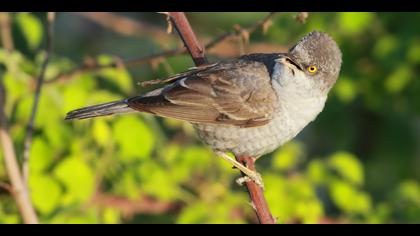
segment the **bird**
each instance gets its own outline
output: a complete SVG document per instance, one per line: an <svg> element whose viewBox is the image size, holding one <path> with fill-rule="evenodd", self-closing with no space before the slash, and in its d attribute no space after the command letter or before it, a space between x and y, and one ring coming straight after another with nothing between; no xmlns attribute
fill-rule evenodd
<svg viewBox="0 0 420 236"><path fill-rule="evenodd" d="M103 104L91 106L72 111L67 114L65 120L84 119L123 113L138 112L150 113L157 116L177 119L191 123L195 129L198 137L203 143L211 147L217 155L223 158L246 175L237 182L253 181L263 188L263 182L260 174L248 168L227 154L231 153L236 156L248 156L257 159L262 156L272 152L292 139L314 120L324 108L328 94L338 79L342 62L342 53L335 40L325 32L312 31L302 38L286 52L272 53L254 53L201 66L191 68L179 74L160 80L161 87L141 95Z"/></svg>

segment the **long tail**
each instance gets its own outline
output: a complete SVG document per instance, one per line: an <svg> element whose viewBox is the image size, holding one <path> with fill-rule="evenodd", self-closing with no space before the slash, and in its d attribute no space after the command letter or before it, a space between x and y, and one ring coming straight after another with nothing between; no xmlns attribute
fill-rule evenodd
<svg viewBox="0 0 420 236"><path fill-rule="evenodd" d="M127 104L125 100L121 101L113 102L97 105L91 106L72 111L68 113L65 119L66 120L80 119L84 119L96 117L101 116L106 116L114 114L132 112L133 110Z"/></svg>

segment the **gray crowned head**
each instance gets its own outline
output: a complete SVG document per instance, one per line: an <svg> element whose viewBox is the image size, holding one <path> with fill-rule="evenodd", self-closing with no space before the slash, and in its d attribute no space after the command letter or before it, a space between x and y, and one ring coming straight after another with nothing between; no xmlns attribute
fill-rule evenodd
<svg viewBox="0 0 420 236"><path fill-rule="evenodd" d="M295 63L299 65L308 78L313 79L314 83L317 83L323 91L328 92L336 82L340 71L342 60L342 54L336 43L328 34L321 32L313 31L300 40L298 43L289 50L289 56Z"/></svg>

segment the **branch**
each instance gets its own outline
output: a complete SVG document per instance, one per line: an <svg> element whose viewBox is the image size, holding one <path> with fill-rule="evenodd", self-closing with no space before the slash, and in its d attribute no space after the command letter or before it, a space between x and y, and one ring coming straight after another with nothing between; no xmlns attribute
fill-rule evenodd
<svg viewBox="0 0 420 236"><path fill-rule="evenodd" d="M53 29L55 14L54 12L47 12L47 32L46 47L46 51L45 58L41 66L40 73L38 77L34 96L34 100L30 117L24 142L23 167L23 175L26 185L28 184L29 172L30 152L32 143L34 128L34 124L38 108L39 101L42 87L44 82L45 73L51 56L53 44Z"/></svg>
<svg viewBox="0 0 420 236"><path fill-rule="evenodd" d="M17 160L15 149L9 131L8 124L4 109L5 101L5 91L3 86L3 82L0 78L0 140L2 148L6 170L12 185L13 196L25 223L35 224L38 223L38 220L28 194L28 189L23 180Z"/></svg>
<svg viewBox="0 0 420 236"><path fill-rule="evenodd" d="M137 66L165 59L166 58L183 54L187 52L185 47L169 50L143 57L125 60L121 60L107 64L100 65L96 63L92 63L83 65L79 67L76 67L66 72L63 72L54 77L50 79L45 81L46 84L69 80L81 74L107 68L114 68L122 64L127 67ZM234 31L225 33L215 38L209 42L205 45L205 49L209 51L224 42L228 40L238 40L242 38L245 33L249 35L261 28L266 30L272 18L274 17L275 13L270 13L268 16L247 28L234 29ZM283 49L281 48L275 47L275 49ZM272 45L269 46L273 47Z"/></svg>
<svg viewBox="0 0 420 236"><path fill-rule="evenodd" d="M173 20L173 22L190 53L195 62L196 66L200 66L206 63L207 60L204 54L204 50L200 50L200 47L196 39L195 35L190 26L188 21L185 16L183 12L177 13L175 14L171 12L169 15L172 18L180 18L177 20ZM260 223L265 224L274 224L275 221L271 214L264 196L262 188L252 181L248 181L246 184L253 206L255 210ZM255 167L254 163L255 159L251 157L236 157L236 159L250 169L255 171ZM255 30L260 26L255 26ZM180 21L182 23L177 25ZM184 40L189 39L191 40Z"/></svg>
<svg viewBox="0 0 420 236"><path fill-rule="evenodd" d="M3 46L6 50L7 52L11 52L14 50L14 46L11 31L11 25L10 16L8 12L2 12L4 13L0 13L0 33Z"/></svg>
<svg viewBox="0 0 420 236"><path fill-rule="evenodd" d="M209 63L208 62L204 53L204 49L202 45L200 45L187 19L183 12L169 12L167 13L180 36L184 44L191 56L194 62L197 66Z"/></svg>
<svg viewBox="0 0 420 236"><path fill-rule="evenodd" d="M260 222L260 223L267 224L275 224L276 222L275 218L274 218L270 212L267 202L264 196L263 189L257 185L254 181L247 181L246 184L252 203L252 205L255 211ZM255 171L256 170L255 165L255 159L251 157L237 157L236 159L240 162L244 164L245 166L251 170ZM241 175L245 176L243 173Z"/></svg>

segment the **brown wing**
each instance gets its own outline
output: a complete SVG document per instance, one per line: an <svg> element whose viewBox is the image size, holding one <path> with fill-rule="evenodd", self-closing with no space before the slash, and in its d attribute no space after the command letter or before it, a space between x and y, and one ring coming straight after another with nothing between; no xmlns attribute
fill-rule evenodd
<svg viewBox="0 0 420 236"><path fill-rule="evenodd" d="M195 123L209 123L230 124L245 127L250 127L263 125L269 122L275 109L277 98L271 86L269 69L263 62L243 59L239 59L230 61L223 62L202 68L197 68L196 70L186 74L186 77L178 76L175 82L161 89L153 91L143 96L131 98L127 102L130 107L137 110L151 113L165 117L170 117Z"/></svg>

